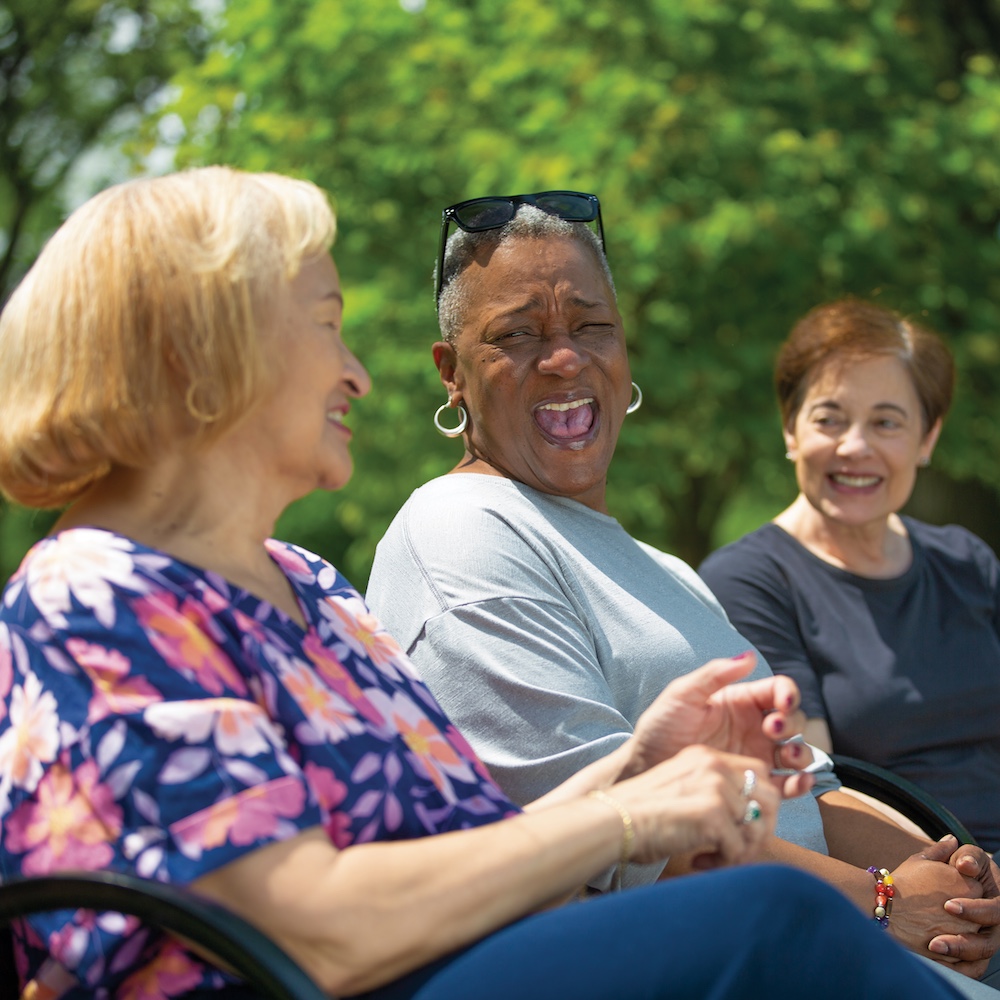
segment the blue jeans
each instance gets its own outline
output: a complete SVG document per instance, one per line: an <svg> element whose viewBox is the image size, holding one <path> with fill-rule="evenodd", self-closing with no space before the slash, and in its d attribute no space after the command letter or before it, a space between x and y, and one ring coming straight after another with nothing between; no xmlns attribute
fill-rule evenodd
<svg viewBox="0 0 1000 1000"><path fill-rule="evenodd" d="M367 994L368 1000L515 1000L719 1000L735 998L778 1000L885 1000L890 997L953 1000L961 996L931 968L908 953L844 897L812 876L777 865L754 865L691 876L589 900L525 918L465 949Z"/></svg>

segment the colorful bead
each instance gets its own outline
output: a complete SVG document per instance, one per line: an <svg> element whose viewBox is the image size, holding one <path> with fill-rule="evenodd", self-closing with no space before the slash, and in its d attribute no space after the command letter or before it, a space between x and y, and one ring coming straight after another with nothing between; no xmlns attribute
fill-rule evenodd
<svg viewBox="0 0 1000 1000"><path fill-rule="evenodd" d="M892 876L887 869L870 866L867 870L875 880L875 906L873 910L874 921L884 928L888 927L892 906L892 900L895 893Z"/></svg>

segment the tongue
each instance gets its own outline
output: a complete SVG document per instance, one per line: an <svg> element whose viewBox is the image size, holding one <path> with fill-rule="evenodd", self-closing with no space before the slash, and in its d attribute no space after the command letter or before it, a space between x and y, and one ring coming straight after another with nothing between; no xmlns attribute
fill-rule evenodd
<svg viewBox="0 0 1000 1000"><path fill-rule="evenodd" d="M544 408L535 411L535 418L542 430L553 438L562 439L571 439L586 434L592 426L594 417L592 404L584 404L577 407L563 411Z"/></svg>

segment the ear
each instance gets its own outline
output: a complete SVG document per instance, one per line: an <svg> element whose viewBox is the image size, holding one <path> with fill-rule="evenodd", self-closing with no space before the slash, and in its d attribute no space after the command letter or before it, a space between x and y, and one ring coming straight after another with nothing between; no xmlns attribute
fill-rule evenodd
<svg viewBox="0 0 1000 1000"><path fill-rule="evenodd" d="M929 462L942 429L942 419L938 418L928 431L924 438L920 448L920 459Z"/></svg>
<svg viewBox="0 0 1000 1000"><path fill-rule="evenodd" d="M786 449L786 454L788 458L794 460L797 456L797 440L794 434L790 428L786 426L783 430L783 436Z"/></svg>
<svg viewBox="0 0 1000 1000"><path fill-rule="evenodd" d="M460 392L460 387L457 380L457 357L454 347L446 342L436 342L433 346L432 351L435 364L439 372L441 381L448 392L450 401L457 401L452 399L453 395Z"/></svg>

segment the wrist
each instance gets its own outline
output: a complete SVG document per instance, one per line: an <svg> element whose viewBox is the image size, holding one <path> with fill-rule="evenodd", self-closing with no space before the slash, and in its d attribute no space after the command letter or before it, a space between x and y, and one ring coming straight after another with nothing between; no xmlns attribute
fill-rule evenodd
<svg viewBox="0 0 1000 1000"><path fill-rule="evenodd" d="M587 793L587 797L592 798L614 809L618 814L622 823L622 834L620 844L618 862L613 882L613 887L616 891L620 890L624 870L631 859L635 844L635 828L631 815L626 807L615 797L603 789L594 789Z"/></svg>
<svg viewBox="0 0 1000 1000"><path fill-rule="evenodd" d="M866 870L874 877L874 904L872 908L872 918L883 928L888 929L895 890L893 877L887 869L871 866Z"/></svg>

